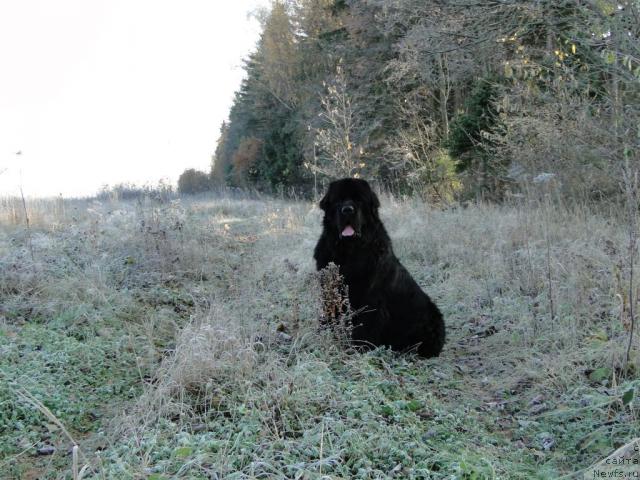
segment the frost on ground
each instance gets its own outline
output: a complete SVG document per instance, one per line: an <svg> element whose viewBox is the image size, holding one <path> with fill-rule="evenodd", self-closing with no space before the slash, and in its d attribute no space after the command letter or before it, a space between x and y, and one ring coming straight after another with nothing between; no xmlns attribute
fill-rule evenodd
<svg viewBox="0 0 640 480"><path fill-rule="evenodd" d="M80 445L79 466L88 465L83 478L478 478L550 478L581 471L638 437L638 343L626 372L623 368L630 325L628 294L628 249L624 219L579 209L484 205L438 211L414 199L383 198L382 218L394 242L396 254L444 312L449 336L442 357L428 361L379 349L362 355L349 352L340 338L317 331L320 306L312 253L320 228L320 211L309 203L204 197L163 203L42 202L29 204L31 228L26 230L21 211L11 200L0 201L0 478L72 478L71 437Z"/></svg>

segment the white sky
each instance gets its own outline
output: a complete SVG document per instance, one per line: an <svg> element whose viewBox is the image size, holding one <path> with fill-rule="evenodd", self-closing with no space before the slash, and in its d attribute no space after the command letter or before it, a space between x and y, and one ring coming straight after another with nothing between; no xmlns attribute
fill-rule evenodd
<svg viewBox="0 0 640 480"><path fill-rule="evenodd" d="M17 194L21 184L26 196L38 197L54 195L77 196L94 194L102 185L122 182L155 183L162 177L174 182L185 168L196 168L208 171L221 123L227 117L233 96L243 76L242 60L255 46L259 33L258 22L247 14L270 2L263 0L0 0L0 173L0 196Z"/></svg>

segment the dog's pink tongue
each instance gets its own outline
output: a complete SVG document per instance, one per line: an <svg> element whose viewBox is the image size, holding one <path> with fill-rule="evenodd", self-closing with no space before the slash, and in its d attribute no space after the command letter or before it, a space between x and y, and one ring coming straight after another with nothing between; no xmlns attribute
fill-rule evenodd
<svg viewBox="0 0 640 480"><path fill-rule="evenodd" d="M354 235L355 233L354 229L349 225L347 225L344 229L341 234L344 237L349 237Z"/></svg>

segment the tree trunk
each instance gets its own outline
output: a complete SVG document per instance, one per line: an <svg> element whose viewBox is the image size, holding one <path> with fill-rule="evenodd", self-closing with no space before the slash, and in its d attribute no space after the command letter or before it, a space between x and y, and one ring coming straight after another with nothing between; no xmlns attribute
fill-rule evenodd
<svg viewBox="0 0 640 480"><path fill-rule="evenodd" d="M446 63L446 58L444 54L438 54L437 57L439 76L439 108L441 117L443 137L448 136L449 132L448 103L448 99L450 92L448 73L445 63Z"/></svg>

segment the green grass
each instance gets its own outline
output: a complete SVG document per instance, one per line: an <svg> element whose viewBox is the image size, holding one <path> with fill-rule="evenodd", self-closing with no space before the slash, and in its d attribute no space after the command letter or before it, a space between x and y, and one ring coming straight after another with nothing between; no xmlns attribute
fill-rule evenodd
<svg viewBox="0 0 640 480"><path fill-rule="evenodd" d="M4 330L0 342L3 355L0 365L3 382L0 388L0 434L3 438L1 455L5 458L20 451L59 443L56 434L59 429L31 407L23 402L17 393L23 389L37 397L72 431L82 435L102 429L104 416L115 413L108 410L109 403L137 397L141 391L140 379L135 366L135 356L121 338L85 335L82 331L71 331L57 326L36 324L24 326L18 330Z"/></svg>
<svg viewBox="0 0 640 480"><path fill-rule="evenodd" d="M25 228L6 217L0 231L0 378L0 478L71 478L70 440L51 419L23 398L25 391L43 403L76 440L91 468L84 478L363 478L547 479L582 471L640 435L637 400L639 384L637 342L628 372L622 372L628 330L627 265L624 221L581 210L480 206L448 211L431 210L416 200L384 199L383 218L392 237L397 255L443 310L449 333L443 356L427 361L381 349L363 354L350 353L339 340L317 331L319 296L311 255L319 230L319 211L308 204L203 198L166 204L70 204L68 209L34 205L31 260ZM51 444L56 450L52 456L38 456L37 449ZM550 292L556 318L550 319Z"/></svg>

